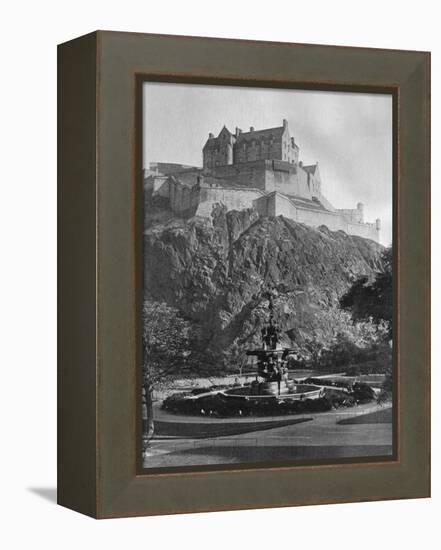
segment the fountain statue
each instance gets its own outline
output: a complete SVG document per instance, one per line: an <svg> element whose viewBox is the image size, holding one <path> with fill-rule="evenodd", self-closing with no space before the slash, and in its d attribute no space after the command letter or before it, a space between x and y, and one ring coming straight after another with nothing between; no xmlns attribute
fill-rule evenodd
<svg viewBox="0 0 441 550"><path fill-rule="evenodd" d="M247 350L245 355L257 357L257 368L254 382L223 389L210 389L205 392L179 397L183 402L197 402L208 397L221 397L222 414L228 416L228 408L230 402L232 411L242 410L241 404L243 404L243 410L251 410L250 406L271 402L275 404L295 401L314 400L323 397L325 391L323 387L312 384L305 384L289 378L288 367L288 358L295 350L282 346L280 337L281 331L274 318L274 307L273 298L274 292L268 291L262 295L268 298L269 304L269 319L261 331L261 337L262 343L260 348ZM275 413L272 408L268 414ZM212 401L210 407L214 406Z"/></svg>
<svg viewBox="0 0 441 550"><path fill-rule="evenodd" d="M274 313L273 292L267 291L263 295L268 298L269 304L269 318L267 324L261 329L262 347L258 349L247 350L247 356L253 356L257 357L257 374L255 382L252 383L252 394L257 395L281 395L292 394L295 390L295 383L288 378L288 355L294 351L289 348L283 348L280 341L280 328L274 320Z"/></svg>

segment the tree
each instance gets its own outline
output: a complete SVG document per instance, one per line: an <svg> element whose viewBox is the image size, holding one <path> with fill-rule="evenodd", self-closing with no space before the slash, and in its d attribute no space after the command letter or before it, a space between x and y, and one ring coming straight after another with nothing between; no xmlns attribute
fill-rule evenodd
<svg viewBox="0 0 441 550"><path fill-rule="evenodd" d="M357 279L347 293L343 295L340 301L340 307L344 310L350 312L354 321L368 321L370 319L378 325L384 322L387 326L387 337L390 339L392 335L393 299L392 276L392 248L388 248L383 251L382 256L383 271L376 274L373 282L364 276Z"/></svg>
<svg viewBox="0 0 441 550"><path fill-rule="evenodd" d="M387 331L384 323L375 324L370 320L354 322L349 312L336 307L330 307L322 310L317 314L308 327L308 331L296 331L301 334L300 348L305 350L310 358L311 365L315 368L340 368L360 359L366 356L369 350L375 347L384 340L384 336Z"/></svg>
<svg viewBox="0 0 441 550"><path fill-rule="evenodd" d="M201 340L201 332L198 326L183 318L177 309L169 306L165 303L146 300L143 305L142 317L143 327L142 339L143 347L142 377L143 383L143 395L145 402L147 420L144 432L144 446L147 446L154 433L153 392L158 389L167 388L172 384L174 375L185 376L197 375L202 376L209 376L218 370L219 366L218 357L210 349L207 343Z"/></svg>
<svg viewBox="0 0 441 550"><path fill-rule="evenodd" d="M309 355L312 366L316 368L320 365L320 358L323 352L324 344L313 337L312 337L304 341L303 346L306 350Z"/></svg>
<svg viewBox="0 0 441 550"><path fill-rule="evenodd" d="M244 351L239 343L238 337L232 343L223 353L223 362L224 368L226 372L230 371L239 372L240 376L242 373L242 369L244 361Z"/></svg>
<svg viewBox="0 0 441 550"><path fill-rule="evenodd" d="M187 359L189 352L190 324L180 316L178 310L162 303L146 300L143 305L142 317L143 327L142 339L143 347L143 391L147 415L147 425L145 429L145 439L146 445L153 435L154 431L153 402L153 390L167 383L169 375L179 371L184 371L187 365Z"/></svg>
<svg viewBox="0 0 441 550"><path fill-rule="evenodd" d="M383 271L377 274L373 281L369 281L366 277L359 278L341 299L340 304L341 308L351 313L354 322L361 321L372 320L379 327L383 327L383 344L388 340L391 345L392 331L393 309L393 290L392 267L393 261L392 248L390 247L383 250L382 257ZM391 398L393 385L391 359L392 359L390 345L386 345L388 359L386 362L385 375L385 380L379 398L379 403Z"/></svg>

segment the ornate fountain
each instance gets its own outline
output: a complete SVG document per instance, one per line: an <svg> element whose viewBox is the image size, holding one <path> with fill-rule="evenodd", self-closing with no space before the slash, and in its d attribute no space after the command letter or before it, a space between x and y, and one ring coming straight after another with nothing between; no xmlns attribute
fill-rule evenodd
<svg viewBox="0 0 441 550"><path fill-rule="evenodd" d="M269 298L269 317L267 322L261 330L261 348L247 350L245 355L257 358L257 367L254 381L243 385L236 385L227 389L209 389L205 391L182 396L172 397L164 401L163 407L173 412L193 413L210 415L233 416L247 414L272 415L277 414L279 404L285 403L293 405L293 415L299 410L292 401L315 400L323 397L325 390L322 386L298 383L295 379L289 378L288 363L290 354L295 351L290 348L282 347L280 339L281 331L274 318L273 294L269 291L262 296ZM266 407L266 414L259 406ZM279 410L286 415L286 408Z"/></svg>
<svg viewBox="0 0 441 550"><path fill-rule="evenodd" d="M300 384L289 378L288 365L289 356L295 351L290 348L282 347L280 339L281 330L274 318L273 292L268 291L263 294L269 301L269 316L268 321L261 330L261 336L262 344L260 348L247 350L245 355L257 357L257 365L256 380L250 384L239 389L235 388L221 392L228 396L239 395L246 396L250 399L266 396L271 396L282 399L317 399L323 395L323 389L319 386Z"/></svg>

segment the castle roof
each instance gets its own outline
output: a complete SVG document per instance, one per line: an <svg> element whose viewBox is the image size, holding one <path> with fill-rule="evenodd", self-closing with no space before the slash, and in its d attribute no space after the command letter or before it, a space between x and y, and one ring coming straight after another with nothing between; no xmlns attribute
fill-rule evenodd
<svg viewBox="0 0 441 550"><path fill-rule="evenodd" d="M267 129L259 130L255 130L248 132L242 132L238 134L237 138L237 143L244 141L257 140L268 139L271 137L277 138L281 138L283 134L284 130L283 126L277 127Z"/></svg>
<svg viewBox="0 0 441 550"><path fill-rule="evenodd" d="M306 208L312 210L329 211L317 198L311 199L306 198L295 195L287 195L288 198L297 206L301 208Z"/></svg>
<svg viewBox="0 0 441 550"><path fill-rule="evenodd" d="M205 144L203 149L210 148L216 148L218 145L221 134L226 132L230 138L234 135L228 130L228 128L224 125L221 131L217 137L213 137L211 133L210 136Z"/></svg>
<svg viewBox="0 0 441 550"><path fill-rule="evenodd" d="M225 125L221 132L225 129L228 133L230 135L235 139L236 143L240 143L245 141L258 140L267 140L272 137L275 139L281 139L285 128L284 126L275 127L266 129L258 130L254 130L247 132L242 132L241 130L239 134L232 134ZM217 148L219 141L219 137L213 137L209 137L207 141L204 146L204 149L209 148Z"/></svg>
<svg viewBox="0 0 441 550"><path fill-rule="evenodd" d="M184 172L177 174L172 174L168 176L168 181L170 181L181 184L184 188L185 187L191 188L198 183L198 173L194 172L190 172L184 173Z"/></svg>

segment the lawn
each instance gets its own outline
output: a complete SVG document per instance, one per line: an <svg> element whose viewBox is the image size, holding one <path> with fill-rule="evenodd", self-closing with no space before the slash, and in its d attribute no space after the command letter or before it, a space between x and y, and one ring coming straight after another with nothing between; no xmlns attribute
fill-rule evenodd
<svg viewBox="0 0 441 550"><path fill-rule="evenodd" d="M387 424L392 423L392 406L375 412L357 416L350 418L341 420L337 423L342 425L357 424Z"/></svg>
<svg viewBox="0 0 441 550"><path fill-rule="evenodd" d="M307 418L303 417L294 419L252 422L226 422L221 424L217 423L201 423L169 422L159 421L155 422L155 437L159 438L162 437L201 438L208 438L229 436L258 431L273 429L296 424L312 420L312 418Z"/></svg>

